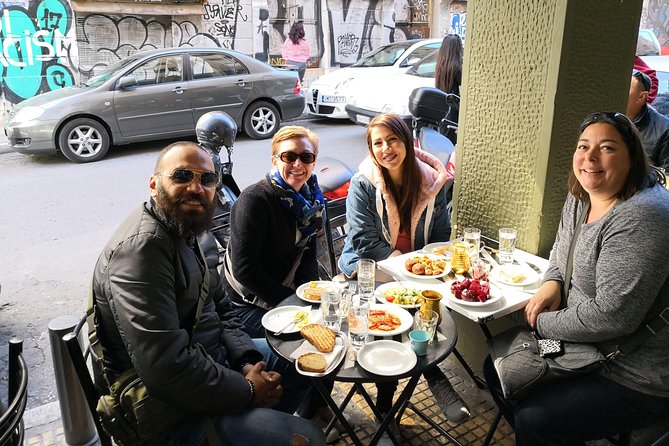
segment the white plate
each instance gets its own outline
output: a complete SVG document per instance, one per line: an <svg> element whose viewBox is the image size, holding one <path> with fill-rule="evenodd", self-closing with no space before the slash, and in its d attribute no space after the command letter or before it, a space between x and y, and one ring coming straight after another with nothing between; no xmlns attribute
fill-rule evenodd
<svg viewBox="0 0 669 446"><path fill-rule="evenodd" d="M401 268L402 268L402 273L411 278L424 279L433 279L440 278L445 276L449 273L451 269L451 265L449 261L444 256L431 254L410 254L403 256ZM433 260L438 259L445 261L445 265L444 270L441 274L435 275L420 275L407 271L404 265L404 262L409 259L415 257L420 257L425 256Z"/></svg>
<svg viewBox="0 0 669 446"><path fill-rule="evenodd" d="M299 367L297 358L294 362L296 370L302 375L316 377L322 377L332 372L341 362L345 356L346 350L347 339L345 334L341 332L337 332L337 336L335 344L335 348L337 351L336 355L332 358L328 360L328 366L324 372L308 372L304 371ZM318 353L326 355L326 361L329 355L319 352ZM317 352L315 348L313 352Z"/></svg>
<svg viewBox="0 0 669 446"><path fill-rule="evenodd" d="M490 279L505 285L514 286L524 286L536 283L540 278L539 274L527 266L512 264L505 264L493 269L490 274ZM511 281L502 274L500 273L503 271L509 271L513 273L521 273L526 276L523 280L516 282Z"/></svg>
<svg viewBox="0 0 669 446"><path fill-rule="evenodd" d="M435 249L439 249L441 248L448 247L453 243L449 241L450 242L437 242L428 244L423 247L423 251L426 253L430 254L443 255L448 256L443 252L435 252Z"/></svg>
<svg viewBox="0 0 669 446"><path fill-rule="evenodd" d="M306 302L319 304L321 300L310 300L304 297L304 289L309 288L311 281L301 285L296 289L296 295L302 300ZM317 287L327 287L342 288L347 284L341 283L329 281L314 281Z"/></svg>
<svg viewBox="0 0 669 446"><path fill-rule="evenodd" d="M446 282L445 286L448 291L446 294L446 298L450 301L461 305L473 307L480 307L489 305L498 301L502 296L502 291L500 288L489 282L490 287L489 298L486 302L473 302L461 300L456 298L455 296L450 290L451 285L456 281L454 280Z"/></svg>
<svg viewBox="0 0 669 446"><path fill-rule="evenodd" d="M303 311L311 307L291 306L283 306L272 309L263 316L261 322L264 328L271 332L275 332L281 329L289 322L290 322L298 311ZM315 323L320 319L321 314L320 310L312 310L310 314L309 321L308 323ZM292 325L282 333L286 334L299 332L301 330L295 326L297 325Z"/></svg>
<svg viewBox="0 0 669 446"><path fill-rule="evenodd" d="M375 336L382 336L382 337L398 335L407 331L412 327L414 318L408 311L396 305L386 304L374 304L370 306L370 312L374 310L383 310L396 316L400 319L401 324L395 329L391 331L374 330L370 329L368 334Z"/></svg>
<svg viewBox="0 0 669 446"><path fill-rule="evenodd" d="M381 285L376 288L375 294L378 301L383 304L388 304L407 309L417 308L420 304L399 304L392 302L387 301L384 293L389 290L394 288L415 289L419 292L427 288L406 285L400 282L389 282Z"/></svg>
<svg viewBox="0 0 669 446"><path fill-rule="evenodd" d="M413 369L417 362L417 357L409 345L389 340L382 340L368 343L363 346L359 351L357 355L357 360L360 366L372 373L384 376L394 376L406 373Z"/></svg>

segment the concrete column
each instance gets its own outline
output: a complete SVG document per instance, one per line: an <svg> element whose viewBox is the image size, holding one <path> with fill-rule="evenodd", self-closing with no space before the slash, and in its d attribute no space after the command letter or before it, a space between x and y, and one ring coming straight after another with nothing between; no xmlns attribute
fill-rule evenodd
<svg viewBox="0 0 669 446"><path fill-rule="evenodd" d="M532 0L526 1L476 0L467 3L467 36L457 150L457 161L454 203L454 230L458 236L466 226L480 226L484 235L496 238L500 226L517 227L519 248L547 257L553 242L567 189L566 183L580 122L587 114L596 111L625 111L642 4L642 0L621 1L605 0ZM479 338L481 333L462 331L458 347L466 352L468 335ZM487 353L487 348L479 344L476 353L479 359Z"/></svg>

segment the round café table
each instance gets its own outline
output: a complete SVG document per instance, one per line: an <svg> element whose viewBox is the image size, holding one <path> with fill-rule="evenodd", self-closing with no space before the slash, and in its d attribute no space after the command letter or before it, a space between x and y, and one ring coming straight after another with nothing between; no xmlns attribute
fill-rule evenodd
<svg viewBox="0 0 669 446"><path fill-rule="evenodd" d="M315 389L320 393L356 445L363 445L343 415L344 410L356 392L363 397L376 417L381 421L381 425L369 444L374 446L380 439L386 430L393 442L398 445L398 441L388 429L392 419L396 416L398 425L405 408L409 408L454 444L461 444L441 427L435 423L410 402L411 397L423 371L443 361L453 350L457 341L457 331L455 322L448 312L442 312L442 321L438 328L439 338L431 343L426 355L417 358L417 364L408 372L393 376L385 376L377 375L366 370L355 361L350 360L348 352L339 366L328 375L321 377L310 377ZM364 388L363 383L375 383L393 381L402 378L410 378L385 418L379 411ZM276 335L266 330L266 338L271 349L286 360L293 362L290 356L305 340L297 333ZM328 389L322 384L324 380L352 383L351 389L339 406L332 398ZM304 306L305 302L299 299L296 295L291 295L277 306L294 305ZM342 331L347 332L349 327L346 322L342 326ZM335 424L334 418L328 426L328 431ZM402 336L396 336L394 340L400 341ZM312 303L313 307L319 303ZM377 339L389 339L379 337Z"/></svg>

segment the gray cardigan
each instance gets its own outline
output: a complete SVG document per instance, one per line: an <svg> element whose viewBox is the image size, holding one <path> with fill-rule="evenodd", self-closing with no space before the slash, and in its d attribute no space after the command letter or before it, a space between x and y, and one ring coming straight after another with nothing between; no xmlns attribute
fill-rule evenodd
<svg viewBox="0 0 669 446"><path fill-rule="evenodd" d="M538 332L542 337L597 343L603 352L613 351L621 337L628 336L659 313L659 309L669 305L669 191L659 185L639 192L626 201L619 201L599 221L583 225L574 250L574 264L570 292L564 309L540 314L537 323ZM599 372L612 380L640 392L669 398L669 327L665 327L631 354L611 362ZM560 226L550 257L550 265L544 280L563 281L570 242L582 204L570 194L563 208Z"/></svg>

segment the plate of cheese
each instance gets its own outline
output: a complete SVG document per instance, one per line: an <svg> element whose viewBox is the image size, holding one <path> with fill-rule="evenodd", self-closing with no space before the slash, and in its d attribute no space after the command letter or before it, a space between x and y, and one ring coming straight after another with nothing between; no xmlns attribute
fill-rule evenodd
<svg viewBox="0 0 669 446"><path fill-rule="evenodd" d="M540 278L539 274L533 270L529 266L514 264L505 264L492 269L490 276L491 281L499 282L505 285L516 286L526 286L537 282Z"/></svg>

